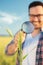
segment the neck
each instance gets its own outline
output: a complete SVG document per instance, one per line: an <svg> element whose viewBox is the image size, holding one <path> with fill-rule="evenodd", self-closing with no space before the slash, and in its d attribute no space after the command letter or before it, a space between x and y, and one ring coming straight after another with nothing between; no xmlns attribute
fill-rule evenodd
<svg viewBox="0 0 43 65"><path fill-rule="evenodd" d="M34 30L32 33L32 37L33 37L37 36L40 32L40 30Z"/></svg>

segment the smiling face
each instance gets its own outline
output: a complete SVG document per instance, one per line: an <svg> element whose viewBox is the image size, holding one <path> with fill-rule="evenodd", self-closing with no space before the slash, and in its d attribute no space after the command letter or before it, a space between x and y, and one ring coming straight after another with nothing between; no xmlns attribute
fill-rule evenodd
<svg viewBox="0 0 43 65"><path fill-rule="evenodd" d="M42 25L43 27L42 23L43 25L43 7L41 6L34 6L36 7L31 7L29 11L30 19L31 23L34 25L35 29L40 29L41 27Z"/></svg>

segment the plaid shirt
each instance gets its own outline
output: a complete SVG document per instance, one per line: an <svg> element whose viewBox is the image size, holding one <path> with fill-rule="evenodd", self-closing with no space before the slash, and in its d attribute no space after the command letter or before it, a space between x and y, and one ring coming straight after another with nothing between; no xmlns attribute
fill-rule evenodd
<svg viewBox="0 0 43 65"><path fill-rule="evenodd" d="M39 41L37 48L36 55L36 64L34 65L43 65L43 32L41 32L41 35Z"/></svg>

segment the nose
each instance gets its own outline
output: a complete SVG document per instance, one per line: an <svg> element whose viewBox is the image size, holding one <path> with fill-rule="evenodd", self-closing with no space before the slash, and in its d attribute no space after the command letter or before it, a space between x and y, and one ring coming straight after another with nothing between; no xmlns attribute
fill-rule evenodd
<svg viewBox="0 0 43 65"><path fill-rule="evenodd" d="M33 20L36 21L38 21L38 17L34 16Z"/></svg>

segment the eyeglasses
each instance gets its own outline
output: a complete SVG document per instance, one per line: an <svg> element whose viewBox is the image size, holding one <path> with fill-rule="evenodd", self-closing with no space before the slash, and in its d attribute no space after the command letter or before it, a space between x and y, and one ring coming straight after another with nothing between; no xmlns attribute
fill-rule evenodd
<svg viewBox="0 0 43 65"><path fill-rule="evenodd" d="M33 14L29 14L30 17L35 18L33 17L38 17L38 18L43 16L43 14L39 14L35 15Z"/></svg>

